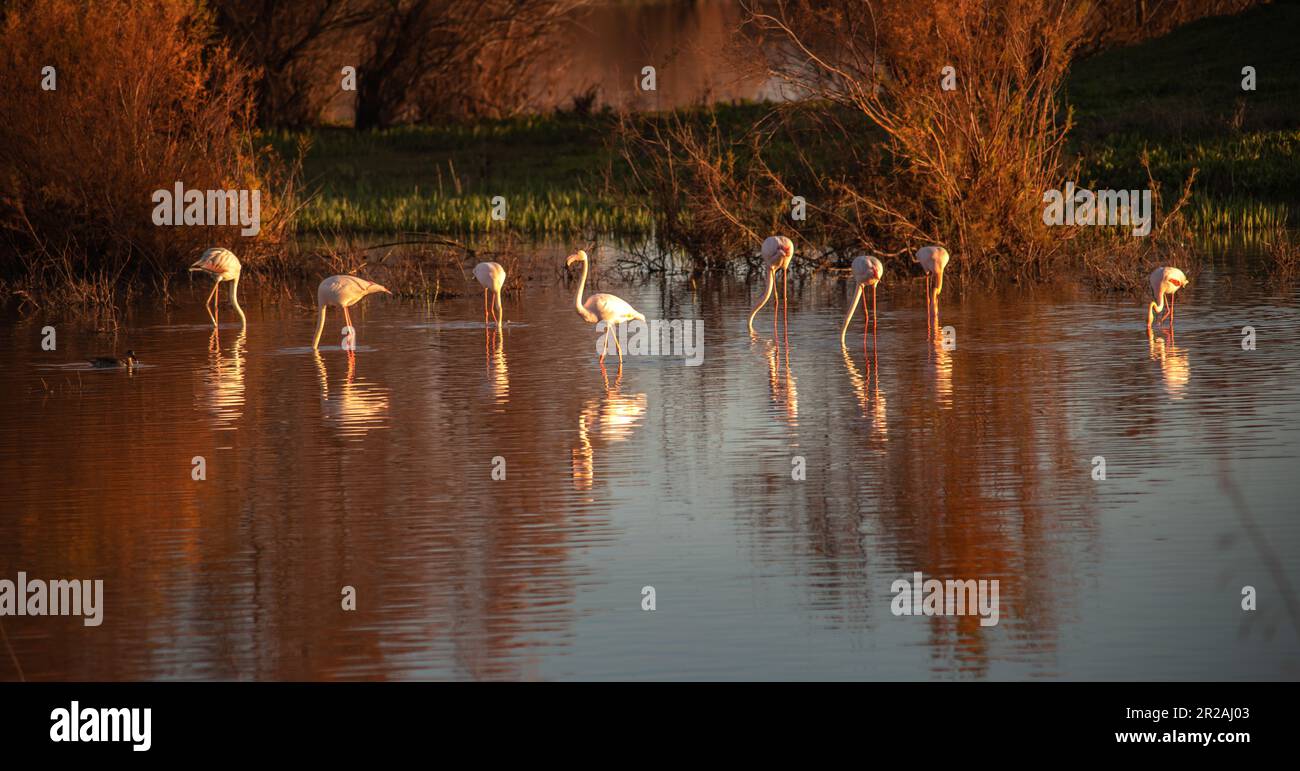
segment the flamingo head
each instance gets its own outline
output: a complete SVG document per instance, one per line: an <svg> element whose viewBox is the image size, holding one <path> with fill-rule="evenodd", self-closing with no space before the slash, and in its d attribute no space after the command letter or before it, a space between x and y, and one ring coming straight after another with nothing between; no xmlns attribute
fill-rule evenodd
<svg viewBox="0 0 1300 771"><path fill-rule="evenodd" d="M394 294L390 290L383 286L378 284L373 284L370 288L370 292L377 293L385 293L390 295Z"/></svg>
<svg viewBox="0 0 1300 771"><path fill-rule="evenodd" d="M588 261L588 254L583 250L579 249L576 253L569 255L566 261L566 267L572 265L577 262Z"/></svg>

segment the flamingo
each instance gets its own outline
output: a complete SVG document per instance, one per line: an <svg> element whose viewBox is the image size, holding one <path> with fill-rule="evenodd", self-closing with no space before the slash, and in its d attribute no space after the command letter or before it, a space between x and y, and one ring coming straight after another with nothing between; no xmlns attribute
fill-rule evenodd
<svg viewBox="0 0 1300 771"><path fill-rule="evenodd" d="M140 363L133 350L128 350L123 358L112 356L107 356L95 357L87 360L92 367L104 369L105 368L122 368L131 369Z"/></svg>
<svg viewBox="0 0 1300 771"><path fill-rule="evenodd" d="M506 271L501 265L495 262L479 262L474 269L474 275L477 280L484 288L485 326L488 322L488 296L489 290L495 294L495 303L494 307L498 330L502 325L501 290L506 278Z"/></svg>
<svg viewBox="0 0 1300 771"><path fill-rule="evenodd" d="M1159 323L1169 320L1171 330L1173 325L1174 295L1176 291L1188 283L1188 279L1180 269L1166 266L1154 270L1149 277L1149 285L1153 299L1149 304L1147 325L1148 331L1151 327L1156 313L1165 311L1165 316L1161 318ZM1164 299L1167 294L1169 301L1169 308L1165 310Z"/></svg>
<svg viewBox="0 0 1300 771"><path fill-rule="evenodd" d="M319 319L313 342L313 350L317 349L325 323L327 306L334 305L342 309L347 327L353 326L347 309L369 295L381 292L392 295L391 291L379 284L349 275L334 275L323 280L318 288Z"/></svg>
<svg viewBox="0 0 1300 771"><path fill-rule="evenodd" d="M944 271L949 261L950 256L946 249L940 246L926 246L918 250L913 258L913 262L919 263L926 272L927 314L927 326L932 318L936 329L938 322L938 298L942 288ZM931 279L932 275L934 279L934 286L931 290Z"/></svg>
<svg viewBox="0 0 1300 771"><path fill-rule="evenodd" d="M580 261L583 267L575 302L576 311L588 323L604 322L606 326L605 342L600 358L603 363L608 346L609 339L613 335L621 365L622 357L621 345L616 337L612 334L614 325L633 320L645 321L645 316L634 309L629 303L614 295L605 293L595 294L583 301L583 294L589 266L587 253L581 249L567 258L566 267Z"/></svg>
<svg viewBox="0 0 1300 771"><path fill-rule="evenodd" d="M794 252L794 245L788 237L782 236L770 236L762 243L761 256L767 271L767 288L763 298L751 313L748 322L749 331L753 334L753 319L771 297L774 291L775 277L777 271L782 270L783 286L782 295L786 296L788 288L788 268L792 260Z"/></svg>
<svg viewBox="0 0 1300 771"><path fill-rule="evenodd" d="M236 255L228 249L214 247L206 250L200 258L189 267L189 272L201 272L211 276L214 280L214 286L204 305L214 325L218 325L215 311L219 309L219 302L217 295L219 284L224 281L231 282L230 291L230 300L242 323L246 325L246 317L238 302L237 292L242 266Z"/></svg>
<svg viewBox="0 0 1300 771"><path fill-rule="evenodd" d="M865 340L866 329L870 326L871 318L875 316L875 294L876 286L883 276L883 265L879 259L873 256L859 255L852 261L852 271L857 286L855 295L845 318L841 333L841 343L843 348L847 330L856 309L859 298L862 299L865 319L864 334ZM870 313L867 311L864 293L864 287L869 285L872 290L872 301Z"/></svg>

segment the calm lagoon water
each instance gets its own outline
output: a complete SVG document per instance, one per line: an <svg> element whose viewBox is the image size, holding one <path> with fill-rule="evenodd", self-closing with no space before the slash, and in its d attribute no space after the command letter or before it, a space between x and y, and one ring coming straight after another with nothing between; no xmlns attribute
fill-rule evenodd
<svg viewBox="0 0 1300 771"><path fill-rule="evenodd" d="M55 679L760 678L943 679L1300 679L1294 594L1300 582L1297 462L1300 458L1300 297L1223 259L1208 266L1178 298L1176 337L1146 336L1144 308L1133 298L1045 288L993 290L947 282L941 321L957 330L957 349L947 351L926 336L921 279L891 273L880 291L877 335L864 343L860 316L839 348L847 286L829 277L793 282L786 328L765 309L751 338L744 323L759 288L731 279L639 283L605 269L595 289L617 293L650 317L704 320L704 364L688 368L681 357L594 360L594 331L574 314L571 288L540 281L505 299L504 345L483 329L480 294L427 304L373 297L354 312L360 350L311 349L310 286L291 304L245 280L246 333L226 307L215 336L202 309L204 284L170 308L132 307L116 339L77 319L10 313L0 326L0 471L7 485L0 520L0 578L103 578L104 624L90 629L74 618L2 617L1 679ZM1000 621L893 615L891 583L919 571L927 577L1000 580ZM87 370L82 358L133 347L146 365L134 372ZM1259 610L1240 609L1244 585L1257 588ZM57 351L40 349L45 324L57 327ZM357 611L340 609L342 587L356 588ZM1243 352L1241 328L1254 326L1259 348ZM656 588L656 611L641 610L644 586ZM206 459L206 481L191 479L194 457ZM1094 456L1105 457L1106 480L1093 480ZM791 479L801 457L807 480ZM332 312L326 339L342 324Z"/></svg>

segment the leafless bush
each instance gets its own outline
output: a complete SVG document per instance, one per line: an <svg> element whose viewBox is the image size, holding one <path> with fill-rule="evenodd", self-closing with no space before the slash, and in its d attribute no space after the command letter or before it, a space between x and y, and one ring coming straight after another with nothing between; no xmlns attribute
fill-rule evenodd
<svg viewBox="0 0 1300 771"><path fill-rule="evenodd" d="M1047 229L1041 219L1043 191L1063 186L1062 150L1068 127L1057 93L1084 28L1085 7L1065 0L995 0L953 3L946 0L894 0L822 2L780 0L749 7L746 29L755 51L767 56L771 73L804 99L776 111L741 142L727 145L705 127L659 122L624 131L629 154L656 206L666 207L665 234L683 246L730 246L743 234L766 233L788 218L791 197L801 194L809 203L809 220L797 228L805 237L827 246L866 244L896 255L926 242L945 243L965 270L1032 272L1056 251L1064 234ZM950 89L944 89L944 68L951 66Z"/></svg>
<svg viewBox="0 0 1300 771"><path fill-rule="evenodd" d="M1 272L38 286L84 287L86 297L101 300L127 278L152 278L165 293L167 280L206 244L232 244L251 263L283 234L293 202L284 166L253 143L246 73L223 46L210 46L210 19L197 4L180 0L137 4L121 0L87 3L70 0L35 0L7 4L0 36L0 220ZM262 234L256 239L238 237L239 227L157 227L153 222L153 190L171 189L178 180L188 189L261 189ZM41 88L42 67L55 66L56 90Z"/></svg>

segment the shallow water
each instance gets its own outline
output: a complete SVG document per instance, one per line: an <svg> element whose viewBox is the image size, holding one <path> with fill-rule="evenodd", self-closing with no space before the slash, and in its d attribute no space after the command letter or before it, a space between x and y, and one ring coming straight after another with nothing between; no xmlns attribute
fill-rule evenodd
<svg viewBox="0 0 1300 771"><path fill-rule="evenodd" d="M751 339L744 322L758 289L739 282L635 284L605 270L598 290L616 292L651 317L705 320L704 364L688 368L680 357L594 361L594 330L577 318L567 288L538 283L507 299L504 347L483 329L480 295L428 305L374 297L354 311L359 349L352 358L336 344L311 353L311 309L258 298L255 282L245 281L246 334L225 307L218 336L204 323L203 286L168 311L134 307L116 340L72 319L7 316L0 330L0 470L8 484L0 524L0 578L103 578L104 624L91 628L74 618L1 617L0 679L33 679L636 678L1288 678L1300 677L1294 593L1300 583L1296 469L1300 451L1300 313L1297 294L1218 263L1178 296L1175 338L1147 337L1137 300L1045 289L993 291L948 283L941 321L957 330L955 351L927 338L921 280L889 275L878 298L878 329L865 351L859 314L842 353L837 337L848 289L830 278L792 285L786 333L764 309ZM927 578L999 580L1000 620L893 615L891 583L919 571ZM133 348L146 365L131 373L80 367L83 357ZM1244 585L1257 588L1259 610L1240 609ZM1257 329L1258 350L1242 351L1242 326ZM57 350L40 349L44 325L57 327ZM357 611L340 609L342 587L356 588ZM656 611L642 611L642 587L655 587ZM206 459L206 480L191 479L194 457ZM1106 458L1106 480L1093 480L1094 456ZM326 340L343 323L331 312ZM807 480L791 479L801 457Z"/></svg>

